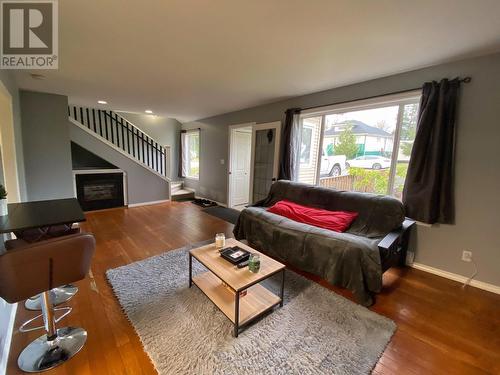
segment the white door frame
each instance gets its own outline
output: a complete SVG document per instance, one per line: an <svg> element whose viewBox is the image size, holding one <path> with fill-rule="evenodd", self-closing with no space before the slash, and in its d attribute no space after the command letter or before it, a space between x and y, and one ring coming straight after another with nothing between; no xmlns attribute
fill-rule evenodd
<svg viewBox="0 0 500 375"><path fill-rule="evenodd" d="M13 118L12 97L1 81L0 82L0 141L2 156L2 164L5 182L5 186L8 193L8 202L16 202L20 201L20 193L19 174L17 160Z"/></svg>
<svg viewBox="0 0 500 375"><path fill-rule="evenodd" d="M227 170L227 207L233 207L231 185L231 164L232 160L231 159L231 148L233 140L233 131L239 128L245 128L249 127L252 128L252 134L253 132L253 128L256 124L254 121L249 123L244 123L240 124L230 125L228 129L229 134L228 135L228 147ZM251 177L252 175L253 165L251 161L250 182L250 186L252 183ZM251 196L250 192L249 203ZM251 192L251 185L249 191ZM252 144L253 146L253 139Z"/></svg>
<svg viewBox="0 0 500 375"><path fill-rule="evenodd" d="M275 147L274 158L273 179L278 180L279 162L280 143L281 133L281 121L275 121L273 122L255 124L252 129L252 137L251 160L250 183L250 193L249 202L252 203L253 194L254 178L255 149L256 131L259 130L272 129L276 129Z"/></svg>

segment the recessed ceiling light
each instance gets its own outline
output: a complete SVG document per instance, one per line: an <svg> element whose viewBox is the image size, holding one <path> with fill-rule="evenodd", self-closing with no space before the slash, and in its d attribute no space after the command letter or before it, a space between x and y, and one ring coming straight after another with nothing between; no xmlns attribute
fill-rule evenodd
<svg viewBox="0 0 500 375"><path fill-rule="evenodd" d="M150 114L154 113L152 112L154 111L147 109L149 110L145 110L145 113Z"/></svg>
<svg viewBox="0 0 500 375"><path fill-rule="evenodd" d="M107 101L101 100L100 101L99 99L98 104L107 104Z"/></svg>

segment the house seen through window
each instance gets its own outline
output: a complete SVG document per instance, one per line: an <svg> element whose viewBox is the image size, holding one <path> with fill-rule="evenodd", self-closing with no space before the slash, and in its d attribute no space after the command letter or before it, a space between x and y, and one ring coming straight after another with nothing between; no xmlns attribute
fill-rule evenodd
<svg viewBox="0 0 500 375"><path fill-rule="evenodd" d="M330 108L305 111L301 116L301 146L298 181L341 190L346 190L391 195L401 199L412 147L415 138L420 92L413 92L335 106Z"/></svg>

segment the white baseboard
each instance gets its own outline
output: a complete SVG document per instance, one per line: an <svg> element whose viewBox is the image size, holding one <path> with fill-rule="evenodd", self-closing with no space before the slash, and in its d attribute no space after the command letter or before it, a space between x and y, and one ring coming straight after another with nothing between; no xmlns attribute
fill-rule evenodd
<svg viewBox="0 0 500 375"><path fill-rule="evenodd" d="M468 277L446 271L436 268L419 263L413 263L409 265L413 268L420 270L462 283L465 283L468 279ZM497 294L500 294L500 286L498 286L484 282L475 280L471 280L469 284L471 286L484 290Z"/></svg>
<svg viewBox="0 0 500 375"><path fill-rule="evenodd" d="M220 206L225 207L227 207L227 204L216 201L215 200L200 196L199 196L195 194L195 198L198 199L206 199L216 203Z"/></svg>
<svg viewBox="0 0 500 375"><path fill-rule="evenodd" d="M159 204L169 202L170 200L168 199L164 199L166 200L161 200L145 202L138 203L128 204L129 209L130 208L142 206Z"/></svg>
<svg viewBox="0 0 500 375"><path fill-rule="evenodd" d="M17 308L17 303L13 305L11 310L8 329L6 333L6 340L4 346L1 350L0 367L0 375L6 374L7 365L10 349L14 325Z"/></svg>

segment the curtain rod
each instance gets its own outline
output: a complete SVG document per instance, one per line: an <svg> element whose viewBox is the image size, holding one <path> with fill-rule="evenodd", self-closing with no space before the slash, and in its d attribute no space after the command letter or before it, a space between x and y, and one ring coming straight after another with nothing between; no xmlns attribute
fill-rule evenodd
<svg viewBox="0 0 500 375"><path fill-rule="evenodd" d="M391 95L400 94L418 90L423 88L421 87L416 87L418 88L407 89L388 93L376 95L371 96L362 98L354 99L338 102L331 103L302 108L299 110L303 111L316 108L328 106L349 103L355 101L373 99L378 97L382 97ZM467 83L471 82L471 78L472 77L468 76L464 78L459 80L460 83Z"/></svg>

